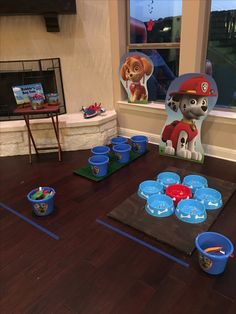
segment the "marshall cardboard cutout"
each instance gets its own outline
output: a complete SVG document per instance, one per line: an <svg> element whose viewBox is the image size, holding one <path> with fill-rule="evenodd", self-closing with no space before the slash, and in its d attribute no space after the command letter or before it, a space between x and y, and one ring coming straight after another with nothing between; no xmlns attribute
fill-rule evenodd
<svg viewBox="0 0 236 314"><path fill-rule="evenodd" d="M153 70L153 64L150 58L145 55L145 54L137 52L129 53L122 57L119 70L120 79L128 95L128 101L132 103L148 103L148 98L147 81L152 74Z"/></svg>
<svg viewBox="0 0 236 314"><path fill-rule="evenodd" d="M211 76L204 74L192 73L194 74L185 74L175 79L171 84L168 90L165 104L168 117L165 125L162 131L160 144L159 148L160 154L173 156L203 163L204 159L204 152L201 143L201 127L203 120L207 117L208 113L212 110L217 100L217 87L215 82Z"/></svg>

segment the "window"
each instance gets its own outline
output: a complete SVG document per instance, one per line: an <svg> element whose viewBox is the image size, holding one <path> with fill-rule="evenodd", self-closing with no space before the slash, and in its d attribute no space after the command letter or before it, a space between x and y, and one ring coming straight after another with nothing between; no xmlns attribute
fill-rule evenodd
<svg viewBox="0 0 236 314"><path fill-rule="evenodd" d="M180 32L181 28L182 0L130 0L128 3L128 13L129 24L128 35L128 52L138 51L146 54L152 59L154 66L154 72L147 84L149 97L149 101L165 100L167 90L171 82L178 76L179 65Z"/></svg>
<svg viewBox="0 0 236 314"><path fill-rule="evenodd" d="M219 99L218 97L217 106L225 107L227 108L232 107L236 108L236 0L212 0L211 7L209 31L208 46L207 52L206 73L212 75L216 82L218 87Z"/></svg>

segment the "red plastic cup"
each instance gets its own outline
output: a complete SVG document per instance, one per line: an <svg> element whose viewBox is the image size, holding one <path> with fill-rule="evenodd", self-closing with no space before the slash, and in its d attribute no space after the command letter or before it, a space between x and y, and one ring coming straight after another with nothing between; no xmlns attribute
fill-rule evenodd
<svg viewBox="0 0 236 314"><path fill-rule="evenodd" d="M184 200L182 199L187 199L192 197L192 193L189 187L186 186L181 184L174 184L167 187L165 193L167 196L171 197L174 202L175 205L177 205L179 201Z"/></svg>

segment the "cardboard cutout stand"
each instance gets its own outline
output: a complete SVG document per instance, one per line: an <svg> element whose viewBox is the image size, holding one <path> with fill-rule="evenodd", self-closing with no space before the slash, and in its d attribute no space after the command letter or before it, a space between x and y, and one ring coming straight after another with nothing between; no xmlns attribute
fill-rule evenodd
<svg viewBox="0 0 236 314"><path fill-rule="evenodd" d="M171 84L168 90L166 98L165 105L168 116L167 120L161 134L161 141L159 147L160 154L167 155L203 163L204 159L204 151L201 142L201 127L203 121L216 104L218 94L216 84L212 77L205 74L195 73L183 75L175 79Z"/></svg>
<svg viewBox="0 0 236 314"><path fill-rule="evenodd" d="M128 95L128 101L131 103L148 103L148 98L147 81L153 73L153 64L150 58L144 54L139 52L133 52L125 55L121 58L120 66L119 71L120 79Z"/></svg>

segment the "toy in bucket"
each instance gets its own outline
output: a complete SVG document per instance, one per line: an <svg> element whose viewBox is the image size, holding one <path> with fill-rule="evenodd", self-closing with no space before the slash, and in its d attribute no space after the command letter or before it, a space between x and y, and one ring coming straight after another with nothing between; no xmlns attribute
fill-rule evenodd
<svg viewBox="0 0 236 314"><path fill-rule="evenodd" d="M54 209L55 190L53 188L49 187L40 187L32 190L27 196L28 200L31 202L33 209L33 213L38 216L46 216L52 213Z"/></svg>
<svg viewBox="0 0 236 314"><path fill-rule="evenodd" d="M137 152L141 154L145 153L147 149L148 138L145 136L140 135L136 135L136 136L131 137L132 146L132 150L135 152Z"/></svg>
<svg viewBox="0 0 236 314"><path fill-rule="evenodd" d="M105 155L92 155L88 160L89 163L91 167L92 174L97 177L101 177L106 175L108 170L109 157Z"/></svg>
<svg viewBox="0 0 236 314"><path fill-rule="evenodd" d="M34 96L30 97L31 106L33 110L35 110L42 109L44 104L44 96L40 94L35 94Z"/></svg>
<svg viewBox="0 0 236 314"><path fill-rule="evenodd" d="M200 266L206 273L214 275L220 274L224 271L229 257L232 257L234 249L232 242L228 238L221 234L214 232L203 232L197 236L195 240L195 244L199 254L199 262Z"/></svg>

